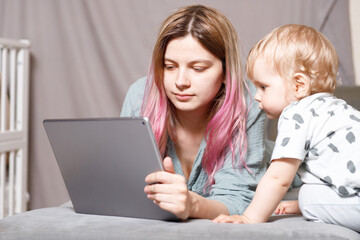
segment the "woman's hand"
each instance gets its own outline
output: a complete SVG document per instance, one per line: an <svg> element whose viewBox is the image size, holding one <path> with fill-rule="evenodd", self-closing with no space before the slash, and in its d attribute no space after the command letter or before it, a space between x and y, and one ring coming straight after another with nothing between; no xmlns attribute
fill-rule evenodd
<svg viewBox="0 0 360 240"><path fill-rule="evenodd" d="M246 224L250 223L249 219L246 216L242 215L233 215L229 216L229 215L222 214L220 215L211 222L218 223L233 223L242 224Z"/></svg>
<svg viewBox="0 0 360 240"><path fill-rule="evenodd" d="M192 204L190 191L188 191L185 179L184 177L175 173L171 158L166 156L163 163L165 171L160 171L149 174L145 179L145 182L149 184L144 189L147 196L150 199L161 208L174 214L179 218L184 220L188 218L191 214Z"/></svg>

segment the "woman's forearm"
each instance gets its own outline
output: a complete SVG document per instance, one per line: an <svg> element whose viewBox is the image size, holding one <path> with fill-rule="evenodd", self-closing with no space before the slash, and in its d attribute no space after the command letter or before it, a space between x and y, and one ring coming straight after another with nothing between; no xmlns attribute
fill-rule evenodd
<svg viewBox="0 0 360 240"><path fill-rule="evenodd" d="M222 203L218 201L205 198L193 192L190 192L191 202L191 211L189 217L190 218L212 219L216 217L220 214L224 214L228 215L230 213L229 212L226 206Z"/></svg>

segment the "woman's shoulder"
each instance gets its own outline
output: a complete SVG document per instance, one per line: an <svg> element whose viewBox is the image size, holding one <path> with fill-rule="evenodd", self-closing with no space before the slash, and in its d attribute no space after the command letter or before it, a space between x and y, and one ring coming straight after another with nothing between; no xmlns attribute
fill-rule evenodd
<svg viewBox="0 0 360 240"><path fill-rule="evenodd" d="M134 94L139 95L139 94L143 95L144 93L145 88L146 84L147 77L145 76L137 80L133 83L130 86L127 94Z"/></svg>
<svg viewBox="0 0 360 240"><path fill-rule="evenodd" d="M132 84L130 86L127 93L123 103L122 111L121 112L121 116L138 116L140 113L142 103L146 84L146 77L142 77Z"/></svg>

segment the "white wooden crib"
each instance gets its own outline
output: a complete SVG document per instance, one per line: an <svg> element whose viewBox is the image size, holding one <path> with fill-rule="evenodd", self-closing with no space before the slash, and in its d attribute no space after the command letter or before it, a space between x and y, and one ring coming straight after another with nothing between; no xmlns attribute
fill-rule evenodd
<svg viewBox="0 0 360 240"><path fill-rule="evenodd" d="M0 219L9 216L26 211L27 202L29 198L27 190L28 141L29 85L29 51L30 43L26 40L15 40L0 38Z"/></svg>

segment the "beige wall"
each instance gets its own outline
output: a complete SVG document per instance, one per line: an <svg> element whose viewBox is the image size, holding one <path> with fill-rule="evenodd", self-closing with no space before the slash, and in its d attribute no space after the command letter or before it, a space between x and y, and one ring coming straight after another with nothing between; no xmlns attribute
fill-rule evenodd
<svg viewBox="0 0 360 240"><path fill-rule="evenodd" d="M360 85L360 14L359 16L360 10L360 1L358 0L350 0L349 5L350 17L351 31L352 41L353 57L354 69L355 81L357 85Z"/></svg>

